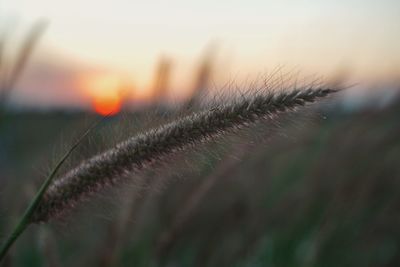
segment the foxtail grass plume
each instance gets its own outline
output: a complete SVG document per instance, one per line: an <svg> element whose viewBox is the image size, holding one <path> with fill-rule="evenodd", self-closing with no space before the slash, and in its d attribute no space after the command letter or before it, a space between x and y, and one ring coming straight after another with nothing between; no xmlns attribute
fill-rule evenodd
<svg viewBox="0 0 400 267"><path fill-rule="evenodd" d="M178 151L183 150L205 141L213 139L228 132L230 132L266 118L272 118L282 112L292 111L299 107L306 105L337 91L329 88L311 88L307 89L298 89L288 92L274 92L264 93L241 99L230 104L218 105L207 110L194 113L133 137L100 154L88 159L53 182L49 187L31 218L31 222L35 223L44 222L59 216L66 211L72 208L83 199L109 186L119 184L123 178L130 174L144 169L164 159L169 155Z"/></svg>

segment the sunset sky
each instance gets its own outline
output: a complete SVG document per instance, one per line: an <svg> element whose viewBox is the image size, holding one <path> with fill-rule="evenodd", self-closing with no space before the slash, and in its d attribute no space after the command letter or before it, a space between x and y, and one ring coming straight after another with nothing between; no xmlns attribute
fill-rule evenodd
<svg viewBox="0 0 400 267"><path fill-rule="evenodd" d="M1 0L0 5L0 32L13 30L7 50L11 56L15 47L32 24L39 19L47 19L49 25L27 69L13 94L13 101L33 105L85 106L90 104L94 97L113 98L121 86L130 91L129 98L147 101L150 97L155 70L161 57L169 57L172 62L172 68L169 94L172 99L179 99L187 95L193 85L195 72L209 46L215 47L215 74L212 79L216 84L223 83L231 79L240 80L258 75L280 66L290 69L299 69L302 73L330 77L347 71L353 81L367 83L392 80L400 76L400 0L349 0L345 1L329 0L249 0L243 1L225 0L217 1L205 0L199 1L155 0L151 1L115 0ZM101 93L93 92L93 87Z"/></svg>

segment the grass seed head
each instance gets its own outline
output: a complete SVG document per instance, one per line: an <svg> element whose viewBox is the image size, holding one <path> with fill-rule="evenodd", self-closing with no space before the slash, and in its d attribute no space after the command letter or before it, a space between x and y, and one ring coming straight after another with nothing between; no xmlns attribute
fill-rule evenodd
<svg viewBox="0 0 400 267"><path fill-rule="evenodd" d="M241 98L233 103L216 105L204 111L194 113L130 138L110 149L84 161L51 184L34 214L31 221L35 223L47 221L53 217L57 217L74 206L85 198L94 194L104 188L120 183L121 179L134 172L140 171L163 159L168 155L206 141L256 122L265 118L273 118L280 113L293 110L324 97L336 91L328 88L311 88L307 89L298 89L287 92L276 92L262 93L248 97Z"/></svg>

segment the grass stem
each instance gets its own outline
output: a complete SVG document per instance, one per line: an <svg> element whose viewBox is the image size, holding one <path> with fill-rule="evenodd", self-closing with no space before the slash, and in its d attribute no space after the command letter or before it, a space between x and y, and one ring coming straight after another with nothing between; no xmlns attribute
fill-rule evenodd
<svg viewBox="0 0 400 267"><path fill-rule="evenodd" d="M103 119L95 123L88 129L80 137L72 146L63 156L56 165L40 188L38 192L28 207L25 211L22 217L15 227L10 235L3 245L0 250L0 262L2 261L13 244L29 225L31 221L32 214L34 213L40 202L44 194L56 175L57 172L70 155L78 146L93 129L100 123L101 123L106 116Z"/></svg>

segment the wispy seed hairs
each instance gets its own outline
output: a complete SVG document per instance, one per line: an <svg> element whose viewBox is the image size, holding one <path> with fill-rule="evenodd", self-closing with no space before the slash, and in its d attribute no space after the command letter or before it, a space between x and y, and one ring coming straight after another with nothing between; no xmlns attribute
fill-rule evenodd
<svg viewBox="0 0 400 267"><path fill-rule="evenodd" d="M216 106L205 111L197 112L133 137L100 154L88 159L52 183L44 195L41 202L31 218L31 222L37 223L46 221L61 214L73 207L84 198L93 194L106 187L119 183L123 177L148 167L152 164L162 160L171 153L188 148L197 144L214 138L227 132L237 129L266 118L270 118L282 112L290 111L315 101L337 91L329 88L312 88L308 89L298 89L288 92L270 92L257 95L229 104Z"/></svg>

